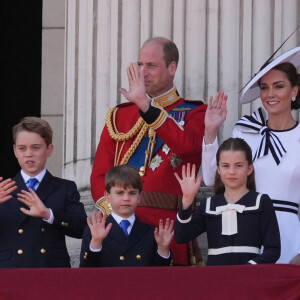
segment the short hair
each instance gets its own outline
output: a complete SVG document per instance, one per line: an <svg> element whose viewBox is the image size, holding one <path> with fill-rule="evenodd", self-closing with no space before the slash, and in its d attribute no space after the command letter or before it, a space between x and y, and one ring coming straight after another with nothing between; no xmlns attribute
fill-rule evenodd
<svg viewBox="0 0 300 300"><path fill-rule="evenodd" d="M16 143L17 136L20 132L24 131L33 132L39 134L44 140L47 146L48 146L52 143L53 131L51 127L48 122L40 118L36 117L29 116L24 118L17 124L12 127L13 139L15 145Z"/></svg>
<svg viewBox="0 0 300 300"><path fill-rule="evenodd" d="M216 157L217 164L219 167L220 156L223 151L230 151L228 150L236 151L240 151L244 153L249 166L253 164L252 155L252 151L249 145L243 139L239 138L230 138L226 140L220 145L220 146L217 152ZM213 190L214 190L214 194L221 194L225 192L225 187L218 172L219 171L216 171L214 187ZM247 178L247 181L246 186L249 190L256 191L255 175L254 168L252 172Z"/></svg>
<svg viewBox="0 0 300 300"><path fill-rule="evenodd" d="M135 189L139 190L139 192L142 192L142 179L138 171L133 167L129 165L120 165L112 168L106 173L105 178L105 188L106 192L110 193L110 189L115 186L121 186L125 188L125 189L131 186Z"/></svg>
<svg viewBox="0 0 300 300"><path fill-rule="evenodd" d="M149 43L156 43L162 46L164 55L164 59L167 67L169 66L172 61L175 61L178 66L179 56L179 52L177 47L175 43L172 41L166 38L162 37L152 37L144 42L143 45L143 46Z"/></svg>

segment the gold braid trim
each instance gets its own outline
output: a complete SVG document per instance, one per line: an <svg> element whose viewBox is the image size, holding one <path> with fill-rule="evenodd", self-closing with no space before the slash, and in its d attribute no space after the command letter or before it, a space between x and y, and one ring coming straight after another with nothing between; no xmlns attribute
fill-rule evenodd
<svg viewBox="0 0 300 300"><path fill-rule="evenodd" d="M130 147L125 154L121 161L120 165L127 164L130 158L133 154L143 138L148 129L149 128L147 124L145 123L142 127L139 133L134 141Z"/></svg>
<svg viewBox="0 0 300 300"><path fill-rule="evenodd" d="M111 138L118 142L122 142L128 140L138 133L138 131L143 127L141 126L145 125L145 121L140 117L132 128L131 130L126 133L119 133L116 127L115 118L118 107L116 107L108 110L108 112L106 116L106 124L108 129L109 135L110 133ZM113 120L113 125L112 122L112 118Z"/></svg>
<svg viewBox="0 0 300 300"><path fill-rule="evenodd" d="M118 107L110 108L106 116L106 124L110 135L112 139L114 139L117 143L116 148L116 152L114 165L118 165L118 164L122 165L127 163L133 154L143 138L149 127L144 120L140 117L130 131L126 133L120 133L117 129L115 120ZM121 153L123 149L125 141L129 140L137 134L137 136L132 144L125 154L120 163L119 162ZM124 142L120 150L118 148L118 142ZM119 150L119 154L117 155L118 150Z"/></svg>
<svg viewBox="0 0 300 300"><path fill-rule="evenodd" d="M159 116L153 123L149 124L147 125L154 130L158 128L164 121L166 117L166 114L164 110L161 110L161 112Z"/></svg>

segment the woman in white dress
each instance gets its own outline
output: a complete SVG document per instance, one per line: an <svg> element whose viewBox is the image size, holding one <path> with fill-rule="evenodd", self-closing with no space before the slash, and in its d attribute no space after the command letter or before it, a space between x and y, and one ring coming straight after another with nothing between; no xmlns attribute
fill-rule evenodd
<svg viewBox="0 0 300 300"><path fill-rule="evenodd" d="M260 97L264 108L268 114L268 118L261 107L250 116L244 116L235 125L232 136L243 138L250 146L253 153L257 191L269 195L273 202L280 230L281 246L281 255L277 263L291 263L300 265L300 224L298 214L298 209L300 202L300 123L293 118L291 110L300 108L300 76L296 69L300 64L300 46L284 53L263 68L246 86L240 99L241 103L247 103ZM213 185L216 167L216 154L218 147L217 135L218 129L226 119L226 104L227 96L221 93L214 100L210 99L205 118L205 135L203 141L202 162L203 180L206 185Z"/></svg>

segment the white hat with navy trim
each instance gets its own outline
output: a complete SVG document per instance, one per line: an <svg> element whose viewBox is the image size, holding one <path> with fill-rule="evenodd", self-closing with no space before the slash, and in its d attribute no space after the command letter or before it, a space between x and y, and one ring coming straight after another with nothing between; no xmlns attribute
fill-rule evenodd
<svg viewBox="0 0 300 300"><path fill-rule="evenodd" d="M240 99L240 103L244 104L252 101L258 98L260 95L259 79L266 74L266 73L279 64L286 62L289 62L293 64L296 68L300 65L300 47L296 47L282 54L269 63L258 72L249 82L245 87L242 94Z"/></svg>

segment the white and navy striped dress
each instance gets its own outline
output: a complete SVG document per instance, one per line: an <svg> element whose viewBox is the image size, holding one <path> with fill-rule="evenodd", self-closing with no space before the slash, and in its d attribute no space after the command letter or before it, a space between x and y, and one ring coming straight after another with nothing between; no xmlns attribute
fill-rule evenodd
<svg viewBox="0 0 300 300"><path fill-rule="evenodd" d="M266 126L260 126L259 131L255 130L257 123L265 123L263 111L260 109L252 114L252 120L248 116L249 124L245 118L238 121L233 131L232 137L239 137L245 140L251 148L253 153L253 158L256 155L254 163L257 192L268 194L272 200L275 209L280 231L281 241L281 255L277 263L288 263L296 255L300 252L300 224L298 214L298 208L300 201L300 127L299 123L288 130L271 130ZM254 119L254 130L248 130L253 122ZM267 130L267 134L262 131Z"/></svg>

